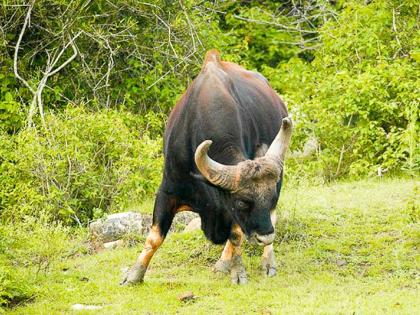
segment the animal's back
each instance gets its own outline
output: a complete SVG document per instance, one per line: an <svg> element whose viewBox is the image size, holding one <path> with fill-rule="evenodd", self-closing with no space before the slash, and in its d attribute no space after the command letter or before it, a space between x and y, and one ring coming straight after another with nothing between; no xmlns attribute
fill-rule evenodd
<svg viewBox="0 0 420 315"><path fill-rule="evenodd" d="M180 157L186 159L191 166L193 155L197 146L204 140L209 139L213 140L213 145L210 154L223 163L234 164L241 160L253 157L256 146L262 143L271 143L280 127L281 118L288 116L286 107L261 74L247 70L240 66L233 63L221 61L220 54L215 50L211 50L207 54L201 71L177 104L172 112L168 121L165 137L165 154L178 150ZM234 154L223 154L227 150Z"/></svg>

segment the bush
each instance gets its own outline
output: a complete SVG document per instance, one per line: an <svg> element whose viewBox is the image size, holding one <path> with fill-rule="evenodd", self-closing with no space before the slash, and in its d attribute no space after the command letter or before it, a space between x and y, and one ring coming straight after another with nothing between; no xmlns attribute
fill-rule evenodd
<svg viewBox="0 0 420 315"><path fill-rule="evenodd" d="M374 1L368 5L355 1L348 2L336 21L332 20L320 28L322 45L315 53L315 58L309 65L296 57L275 68L265 67L264 72L279 91L284 93L297 122L293 141L295 150L302 147L306 140L315 134L320 144L320 154L314 157L313 161L306 161L305 169L312 168L315 174L322 175L326 180L347 175L356 176L376 173L378 169L398 172L405 171L413 173L420 169L420 150L418 145L420 130L417 94L417 66L415 51L417 44L414 38L417 7L413 1L383 1Z"/></svg>
<svg viewBox="0 0 420 315"><path fill-rule="evenodd" d="M44 211L53 219L59 219L66 223L85 223L94 217L98 217L108 212L121 209L127 202L135 202L155 192L160 180L162 164L161 153L161 138L151 139L150 134L157 133L154 129L160 129L160 118L148 114L149 125L145 127L143 119L127 113L112 111L88 112L83 107L75 108L68 107L61 115L47 115L48 130L34 129L26 129L11 137L3 134L0 144L0 211L3 221L21 218L25 215L37 216Z"/></svg>
<svg viewBox="0 0 420 315"><path fill-rule="evenodd" d="M0 308L6 306L11 306L29 299L33 298L37 291L36 284L38 277L48 272L49 268L53 263L77 253L85 251L82 240L84 236L80 233L76 233L68 228L63 227L61 223L55 222L43 213L38 217L34 217L26 216L19 222L7 225L6 224L0 225Z"/></svg>
<svg viewBox="0 0 420 315"><path fill-rule="evenodd" d="M34 292L34 288L28 280L23 274L22 270L18 271L9 264L11 263L0 256L0 314L3 307L9 307L17 304L21 302L29 299L33 296Z"/></svg>
<svg viewBox="0 0 420 315"><path fill-rule="evenodd" d="M2 252L13 261L13 266L30 267L34 267L35 274L42 272L46 273L53 262L80 252L84 252L83 247L79 232L73 231L68 227L64 227L61 222L55 221L45 214L41 213L39 217L27 216L21 219L21 222L13 225L3 225L2 232L6 239L7 247Z"/></svg>

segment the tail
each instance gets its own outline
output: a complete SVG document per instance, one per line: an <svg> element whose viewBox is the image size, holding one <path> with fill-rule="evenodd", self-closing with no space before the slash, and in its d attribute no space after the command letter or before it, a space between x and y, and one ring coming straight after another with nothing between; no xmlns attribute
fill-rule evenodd
<svg viewBox="0 0 420 315"><path fill-rule="evenodd" d="M209 62L213 62L220 63L221 61L220 53L219 51L215 49L210 49L206 54L203 65L207 64Z"/></svg>

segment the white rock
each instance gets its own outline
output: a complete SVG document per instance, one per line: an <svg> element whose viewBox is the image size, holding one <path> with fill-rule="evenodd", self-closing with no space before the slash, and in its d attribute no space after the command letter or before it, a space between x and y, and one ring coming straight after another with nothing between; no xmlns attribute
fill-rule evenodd
<svg viewBox="0 0 420 315"><path fill-rule="evenodd" d="M114 249L118 247L122 247L124 243L123 240L119 240L115 241L109 242L103 244L104 248L107 249Z"/></svg>
<svg viewBox="0 0 420 315"><path fill-rule="evenodd" d="M102 306L96 305L89 305L79 304L75 304L70 308L73 310L81 311L82 310L98 310L103 308Z"/></svg>
<svg viewBox="0 0 420 315"><path fill-rule="evenodd" d="M120 239L124 236L128 234L144 234L143 230L147 229L150 224L149 219L139 213L131 212L126 212L109 215L107 218L97 220L91 223L89 226L90 231L95 238L103 242L111 242L116 241Z"/></svg>
<svg viewBox="0 0 420 315"><path fill-rule="evenodd" d="M91 222L89 228L92 238L96 242L103 243L106 249L111 249L122 245L118 241L129 235L140 235L144 236L148 234L152 223L152 216L148 214L142 214L135 212L124 212L110 215L104 218ZM191 212L182 212L176 215L170 229L171 232L192 231L200 228L201 222L198 214Z"/></svg>
<svg viewBox="0 0 420 315"><path fill-rule="evenodd" d="M186 227L185 226L184 232L189 232L201 229L201 218L199 217L192 219Z"/></svg>

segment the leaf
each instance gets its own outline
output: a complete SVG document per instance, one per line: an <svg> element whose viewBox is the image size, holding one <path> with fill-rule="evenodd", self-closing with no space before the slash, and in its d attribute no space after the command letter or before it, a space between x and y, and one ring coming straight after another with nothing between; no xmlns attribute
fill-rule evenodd
<svg viewBox="0 0 420 315"><path fill-rule="evenodd" d="M411 58L415 60L416 62L420 62L420 51L414 51L410 52L410 54Z"/></svg>
<svg viewBox="0 0 420 315"><path fill-rule="evenodd" d="M5 95L5 101L8 102L12 102L14 100L12 94L10 92L6 92Z"/></svg>

